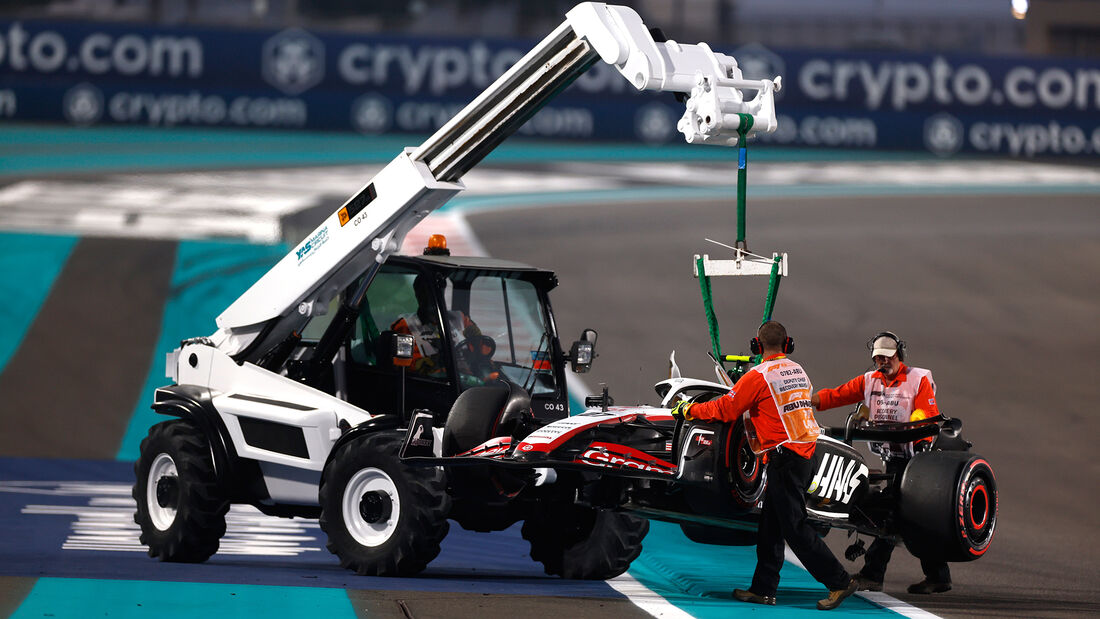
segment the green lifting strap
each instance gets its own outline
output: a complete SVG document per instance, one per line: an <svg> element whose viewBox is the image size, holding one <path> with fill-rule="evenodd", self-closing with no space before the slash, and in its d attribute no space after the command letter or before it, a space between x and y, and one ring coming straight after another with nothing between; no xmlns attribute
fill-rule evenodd
<svg viewBox="0 0 1100 619"><path fill-rule="evenodd" d="M779 286L782 276L779 272L780 264L782 260L782 256L775 256L770 275L768 292L765 303L764 314L760 325L771 320L775 302ZM753 355L752 364L758 364L762 362L763 358L762 354Z"/></svg>
<svg viewBox="0 0 1100 619"><path fill-rule="evenodd" d="M710 283L710 278L706 275L704 270L703 259L700 257L696 259L696 265L704 306L705 315L708 323L708 328L711 340L713 351L717 359L722 359L720 344L719 329L716 316L713 309L712 298Z"/></svg>
<svg viewBox="0 0 1100 619"><path fill-rule="evenodd" d="M752 128L754 121L753 115L748 114L739 114L738 141L739 150L738 161L737 204L737 217L738 233L736 245L739 248L746 248L746 200L747 178L747 134Z"/></svg>
<svg viewBox="0 0 1100 619"><path fill-rule="evenodd" d="M764 313L761 324L771 320L776 298L781 280L782 276L779 272L782 256L776 255L773 260L773 263L770 275L769 286L765 304Z"/></svg>

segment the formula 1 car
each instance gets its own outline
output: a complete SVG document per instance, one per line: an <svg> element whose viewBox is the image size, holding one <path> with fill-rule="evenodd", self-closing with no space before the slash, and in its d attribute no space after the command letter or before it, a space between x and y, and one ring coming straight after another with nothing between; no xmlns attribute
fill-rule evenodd
<svg viewBox="0 0 1100 619"><path fill-rule="evenodd" d="M606 391L588 402L594 406L582 414L543 424L528 413L525 395L513 385L501 384L468 391L457 400L442 428L435 428L431 412L417 411L404 440L401 460L410 465L442 467L449 475L481 486L519 512L547 504L547 494L557 495L561 509L631 514L680 524L685 534L695 542L729 545L754 545L761 497L767 483L765 466L748 446L741 419L733 423L675 421L667 407L611 407ZM987 460L969 451L971 444L962 438L961 421L940 416L910 423L864 427L853 412L844 428L824 428L813 459L813 477L806 491L810 522L822 533L834 528L902 541L917 558L956 561L977 560L989 549L995 530L998 502L995 475ZM907 442L931 437L930 448L913 456L901 476L874 471L852 445L854 441ZM666 406L679 400L706 401L729 391L724 384L675 377L655 385ZM576 528L574 538L594 547L599 541L585 538L592 526Z"/></svg>

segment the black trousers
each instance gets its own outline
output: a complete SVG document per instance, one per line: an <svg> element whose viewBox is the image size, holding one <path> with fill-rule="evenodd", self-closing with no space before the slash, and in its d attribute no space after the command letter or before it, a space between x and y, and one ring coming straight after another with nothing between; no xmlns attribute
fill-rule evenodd
<svg viewBox="0 0 1100 619"><path fill-rule="evenodd" d="M865 556L865 561L860 573L867 578L879 582L883 582L887 566L895 547L894 543L877 537L869 547ZM947 563L942 561L932 561L920 559L921 567L927 580L936 583L951 583L950 571ZM886 472L900 478L908 463L908 458L891 458L885 462Z"/></svg>
<svg viewBox="0 0 1100 619"><path fill-rule="evenodd" d="M770 453L767 468L768 480L760 519L757 550L757 564L750 590L759 595L774 596L778 588L784 557L784 541L788 545L812 576L830 590L842 589L848 585L851 577L807 521L805 494L812 474L810 461L788 450L778 448Z"/></svg>
<svg viewBox="0 0 1100 619"><path fill-rule="evenodd" d="M888 563L894 549L894 543L877 537L867 550L864 566L860 571L862 575L877 582L883 582ZM936 583L951 583L950 571L947 563L942 561L932 561L921 559L920 563L924 574L928 581Z"/></svg>

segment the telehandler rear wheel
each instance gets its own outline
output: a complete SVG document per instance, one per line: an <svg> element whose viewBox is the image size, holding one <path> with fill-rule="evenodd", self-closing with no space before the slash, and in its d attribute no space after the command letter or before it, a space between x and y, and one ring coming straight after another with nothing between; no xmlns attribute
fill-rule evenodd
<svg viewBox="0 0 1100 619"><path fill-rule="evenodd" d="M444 473L436 467L410 467L400 462L398 454L402 437L392 433L379 433L357 437L340 446L325 469L320 491L320 526L328 535L327 549L339 557L341 565L362 575L379 576L411 576L421 571L439 554L441 542L449 530L448 515L450 504Z"/></svg>
<svg viewBox="0 0 1100 619"><path fill-rule="evenodd" d="M539 510L525 521L521 531L522 537L531 543L531 558L544 564L544 572L550 575L558 575L568 579L605 580L619 575L626 571L633 560L641 553L643 540L649 529L649 520L627 514L575 505L562 505Z"/></svg>

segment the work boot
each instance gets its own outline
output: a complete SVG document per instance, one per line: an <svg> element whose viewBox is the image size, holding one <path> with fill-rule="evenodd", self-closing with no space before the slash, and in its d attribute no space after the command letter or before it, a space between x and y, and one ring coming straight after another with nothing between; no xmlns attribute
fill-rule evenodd
<svg viewBox="0 0 1100 619"><path fill-rule="evenodd" d="M831 610L839 606L843 601L857 590L857 582L855 578L852 578L846 587L841 589L830 590L827 598L817 602L817 608L820 610Z"/></svg>
<svg viewBox="0 0 1100 619"><path fill-rule="evenodd" d="M767 605L776 605L776 597L772 596L759 595L751 591L739 589L735 589L733 592L733 597L738 600L744 602Z"/></svg>
<svg viewBox="0 0 1100 619"><path fill-rule="evenodd" d="M953 586L949 583L930 582L927 578L920 582L910 585L907 590L912 594L926 594L944 592L951 590Z"/></svg>
<svg viewBox="0 0 1100 619"><path fill-rule="evenodd" d="M881 592L883 589L883 582L875 580L866 576L861 573L857 573L853 578L857 584L857 591L870 591Z"/></svg>

